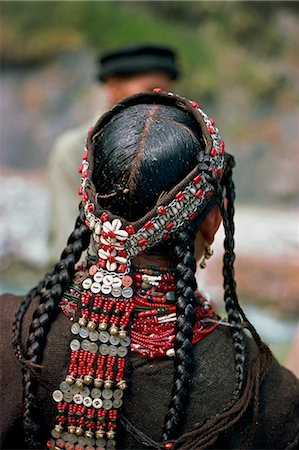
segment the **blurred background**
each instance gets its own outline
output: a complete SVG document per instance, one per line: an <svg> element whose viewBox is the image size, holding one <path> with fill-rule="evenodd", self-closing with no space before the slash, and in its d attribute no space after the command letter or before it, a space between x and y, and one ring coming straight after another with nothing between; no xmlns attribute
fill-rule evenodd
<svg viewBox="0 0 299 450"><path fill-rule="evenodd" d="M284 361L289 344L294 335L299 315L298 280L299 214L298 208L299 76L299 2L245 2L142 1L138 2L98 1L1 1L1 121L1 198L1 239L0 244L1 292L24 293L38 281L47 268L49 221L51 212L47 175L47 162L55 140L62 132L88 120L101 103L101 88L95 81L96 72L95 65L98 54L129 44L152 43L170 46L178 53L182 75L173 90L199 102L202 108L214 117L225 141L227 150L235 155L237 163L235 175L237 193L236 234L236 275L241 302L251 319L280 360ZM221 306L222 287L221 266L223 235L220 231L214 246L215 253L206 270L199 274L199 287L209 291Z"/></svg>

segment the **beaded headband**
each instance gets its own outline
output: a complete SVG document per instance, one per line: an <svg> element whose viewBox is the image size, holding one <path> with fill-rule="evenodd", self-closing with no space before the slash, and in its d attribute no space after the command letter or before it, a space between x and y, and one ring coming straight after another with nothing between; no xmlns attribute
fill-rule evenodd
<svg viewBox="0 0 299 450"><path fill-rule="evenodd" d="M91 133L89 133L87 144L79 170L82 176L79 190L84 208L87 226L91 231L99 256L96 270L103 270L110 274L121 278L129 273L132 258L161 242L166 240L179 230L185 227L188 222L193 220L206 206L214 190L209 177L201 172L198 165L175 187L164 196L160 197L154 208L138 221L131 223L123 218L118 217L103 209L98 205L96 191L91 179L93 166L92 141ZM205 162L209 165L216 177L220 180L222 176L225 162L224 151L224 142L220 137L214 121L201 110L197 103L170 93L155 93L138 94L125 100L103 116L91 131L100 130L108 121L112 113L116 113L126 107L139 103L175 104L192 113L199 125L206 145L205 152L198 164Z"/></svg>

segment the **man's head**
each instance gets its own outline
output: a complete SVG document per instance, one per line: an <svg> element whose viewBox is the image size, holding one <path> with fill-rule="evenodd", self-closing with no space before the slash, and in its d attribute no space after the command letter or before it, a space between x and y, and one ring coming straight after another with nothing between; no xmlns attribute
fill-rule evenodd
<svg viewBox="0 0 299 450"><path fill-rule="evenodd" d="M126 97L134 94L146 91L151 91L154 87L159 87L163 90L167 91L170 87L171 81L179 76L175 53L168 48L157 46L142 46L128 47L102 56L99 60L100 69L99 70L98 79L103 82L107 92L109 107Z"/></svg>

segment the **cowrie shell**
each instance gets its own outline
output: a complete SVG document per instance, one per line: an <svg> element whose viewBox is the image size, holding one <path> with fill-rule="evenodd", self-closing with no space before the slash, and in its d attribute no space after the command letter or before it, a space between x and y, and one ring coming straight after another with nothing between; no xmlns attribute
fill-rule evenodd
<svg viewBox="0 0 299 450"><path fill-rule="evenodd" d="M116 234L118 239L121 240L126 240L128 236L128 233L124 230L120 230L122 229L115 231L115 235Z"/></svg>
<svg viewBox="0 0 299 450"><path fill-rule="evenodd" d="M101 225L100 223L96 223L95 228L95 234L100 235L101 231Z"/></svg>
<svg viewBox="0 0 299 450"><path fill-rule="evenodd" d="M109 263L111 262L107 262L106 266L108 271L113 272L115 272L117 268L117 263L115 262Z"/></svg>
<svg viewBox="0 0 299 450"><path fill-rule="evenodd" d="M118 230L121 228L122 224L123 223L119 220L121 219L114 219L112 222L112 226L113 230L117 231Z"/></svg>
<svg viewBox="0 0 299 450"><path fill-rule="evenodd" d="M98 252L98 256L101 258L106 260L107 258L107 254L104 250L100 249Z"/></svg>
<svg viewBox="0 0 299 450"><path fill-rule="evenodd" d="M126 264L127 262L127 258L122 257L118 256L116 256L115 259L118 263L122 264Z"/></svg>
<svg viewBox="0 0 299 450"><path fill-rule="evenodd" d="M107 233L110 231L113 231L112 226L112 224L108 221L107 221L103 223L103 231Z"/></svg>

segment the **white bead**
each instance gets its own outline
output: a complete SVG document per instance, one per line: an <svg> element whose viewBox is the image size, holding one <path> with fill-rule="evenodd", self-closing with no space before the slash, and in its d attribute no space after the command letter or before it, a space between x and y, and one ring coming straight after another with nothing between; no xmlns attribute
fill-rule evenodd
<svg viewBox="0 0 299 450"><path fill-rule="evenodd" d="M166 351L166 355L169 357L171 357L175 356L175 350L172 348Z"/></svg>

